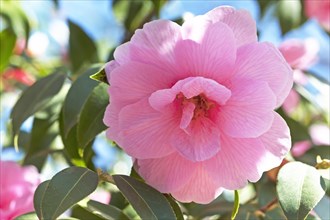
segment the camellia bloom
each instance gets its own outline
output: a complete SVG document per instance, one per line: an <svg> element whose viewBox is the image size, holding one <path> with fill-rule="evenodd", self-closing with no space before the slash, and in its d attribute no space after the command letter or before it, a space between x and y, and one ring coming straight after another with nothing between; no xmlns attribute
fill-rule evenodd
<svg viewBox="0 0 330 220"><path fill-rule="evenodd" d="M32 166L20 167L17 163L10 161L0 161L0 212L0 216L2 220L11 220L20 215L34 210L33 202L33 198L34 192L40 182L39 174L36 168Z"/></svg>
<svg viewBox="0 0 330 220"><path fill-rule="evenodd" d="M330 31L330 1L328 0L316 0L318 1L312 0L305 0L305 13L308 17L312 18L316 18L321 25L328 31Z"/></svg>
<svg viewBox="0 0 330 220"><path fill-rule="evenodd" d="M168 20L158 20L145 24L141 30L137 30L130 41L118 47L114 54L115 59L107 64L106 71L109 83L110 103L105 112L104 123L108 126L107 137L117 142L128 154L134 158L137 171L147 183L164 193L171 193L178 201L187 202L209 203L225 189L237 189L243 187L250 181L255 182L259 180L263 172L279 165L291 146L289 130L285 122L274 110L281 105L292 87L292 71L278 50L270 43L257 43L256 24L247 11L226 7L218 7L204 15L195 17L185 22L182 26Z"/></svg>
<svg viewBox="0 0 330 220"><path fill-rule="evenodd" d="M306 84L308 80L306 76L303 71L308 69L311 65L315 63L317 59L317 55L319 51L319 43L314 39L310 38L305 40L297 39L292 39L284 41L279 47L280 51L288 63L292 68L294 70L294 74L293 78L295 83L302 85ZM283 104L283 109L289 114L293 112L296 108L300 102L300 97L298 93L292 88L288 96Z"/></svg>

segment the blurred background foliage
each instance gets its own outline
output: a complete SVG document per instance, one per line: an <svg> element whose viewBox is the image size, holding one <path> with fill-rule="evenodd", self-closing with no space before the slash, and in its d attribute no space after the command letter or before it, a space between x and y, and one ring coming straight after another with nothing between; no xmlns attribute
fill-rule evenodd
<svg viewBox="0 0 330 220"><path fill-rule="evenodd" d="M314 166L317 164L316 157L330 159L329 138L329 115L330 49L329 34L317 21L306 16L304 1L224 0L205 1L159 0L130 1L122 0L86 0L82 1L65 0L31 1L1 0L0 21L1 123L1 160L14 160L26 165L31 164L37 167L45 181L64 168L74 165L88 168L95 171L99 168L109 173L130 175L136 177L137 173L131 173L132 161L112 142L105 138L102 120L105 108L108 103L107 85L91 80L90 76L101 69L104 63L112 59L115 48L122 43L129 41L135 30L142 27L144 23L157 19L170 19L180 24L194 15L202 14L220 5L228 5L248 10L257 22L259 41L269 41L279 46L283 41L294 38L305 39L314 38L319 44L318 60L303 73L308 81L305 85L295 84L294 88L300 100L293 111L288 112L281 108L277 111L284 117L290 127L293 143L292 154L284 162L295 160ZM241 205L236 219L284 219L284 214L276 198L276 180L278 168L268 172L258 183L250 184L239 192ZM209 205L187 204L176 204L171 198L167 197L173 207L180 209L187 216L192 216L197 219L213 216L217 219L226 219L230 218L234 201L234 192L227 191ZM129 204L113 185L102 184L98 187L111 192L110 207L122 218L128 217L138 219L137 213L142 216L133 203ZM75 205L67 215L77 218L104 219L104 216L95 215L93 211L102 209L101 204L92 203ZM328 187L327 194L316 207L308 219L330 219L329 208L330 204ZM114 181L121 181L122 176L117 176ZM329 186L329 179L324 181Z"/></svg>

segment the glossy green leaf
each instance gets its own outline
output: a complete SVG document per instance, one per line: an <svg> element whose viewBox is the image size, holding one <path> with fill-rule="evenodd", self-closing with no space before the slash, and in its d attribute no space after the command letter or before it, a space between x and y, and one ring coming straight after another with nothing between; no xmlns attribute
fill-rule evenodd
<svg viewBox="0 0 330 220"><path fill-rule="evenodd" d="M15 46L16 40L16 36L14 32L11 28L6 28L0 32L0 72L1 74L6 67L7 67L10 57Z"/></svg>
<svg viewBox="0 0 330 220"><path fill-rule="evenodd" d="M235 190L234 193L235 197L234 198L234 204L231 216L231 219L235 219L239 209L239 195L237 190Z"/></svg>
<svg viewBox="0 0 330 220"><path fill-rule="evenodd" d="M93 41L78 25L73 22L69 20L68 22L69 24L70 35L69 38L69 56L71 61L73 73L75 74L76 73L85 65L98 62L98 58L97 49Z"/></svg>
<svg viewBox="0 0 330 220"><path fill-rule="evenodd" d="M278 177L277 189L278 197L279 201L284 212L288 219L304 219L308 214L316 205L322 198L325 193L325 188L323 180L318 172L315 168L300 162L290 162L282 167L279 172Z"/></svg>
<svg viewBox="0 0 330 220"><path fill-rule="evenodd" d="M102 83L96 86L88 98L83 107L80 116L77 129L78 134L77 137L79 145L84 148L90 142L94 139L97 134L106 129L106 127L103 122L103 118L106 107L109 103L109 98L107 90L108 86Z"/></svg>
<svg viewBox="0 0 330 220"><path fill-rule="evenodd" d="M163 219L167 220L172 219L176 219L176 216L165 196L150 186L131 177L122 175L113 175L113 178L116 184L119 189L130 203L142 219Z"/></svg>
<svg viewBox="0 0 330 220"><path fill-rule="evenodd" d="M166 199L167 199L171 206L176 216L176 219L179 220L184 220L183 214L178 204L170 195L166 194L165 195Z"/></svg>
<svg viewBox="0 0 330 220"><path fill-rule="evenodd" d="M110 205L112 205L122 210L124 210L127 205L129 204L125 198L122 194L123 193L117 192L111 192L111 196Z"/></svg>
<svg viewBox="0 0 330 220"><path fill-rule="evenodd" d="M107 219L96 213L94 213L91 211L86 208L88 207L84 207L77 205L72 208L72 212L71 216L81 220L107 220Z"/></svg>
<svg viewBox="0 0 330 220"><path fill-rule="evenodd" d="M52 179L41 184L37 189L35 193L34 200L34 206L38 216L41 220L46 219L55 219L69 208L90 194L96 189L98 182L98 177L96 173L88 169L80 167L69 167L56 174Z"/></svg>
<svg viewBox="0 0 330 220"><path fill-rule="evenodd" d="M99 71L91 76L90 77L91 79L101 82L108 84L109 84L106 74L105 69L105 67L102 67Z"/></svg>
<svg viewBox="0 0 330 220"><path fill-rule="evenodd" d="M13 108L11 115L13 131L14 136L17 135L22 124L25 120L47 105L53 98L61 89L63 85L66 78L66 74L59 73L55 73L41 79L25 90Z"/></svg>
<svg viewBox="0 0 330 220"><path fill-rule="evenodd" d="M49 185L50 181L51 180L47 180L47 181L42 182L37 188L34 194L34 208L38 216L41 220L44 219L43 212L42 210L45 209L41 206L43 206L43 201L45 193Z"/></svg>
<svg viewBox="0 0 330 220"><path fill-rule="evenodd" d="M31 137L28 150L26 153L23 163L25 165L34 165L40 172L47 157L49 153L50 146L53 141L58 134L58 125L55 121L50 118L42 118L34 117L33 125L31 133Z"/></svg>
<svg viewBox="0 0 330 220"><path fill-rule="evenodd" d="M19 216L13 219L16 220L39 220L38 217L35 212L30 212Z"/></svg>
<svg viewBox="0 0 330 220"><path fill-rule="evenodd" d="M129 218L119 209L113 206L104 204L93 200L90 200L87 204L87 208L92 211L96 212L103 217L109 220L118 220L116 219L125 220L129 220Z"/></svg>
<svg viewBox="0 0 330 220"><path fill-rule="evenodd" d="M96 66L89 69L85 72L75 81L73 83L65 99L63 106L63 130L66 138L69 132L78 121L81 110L88 97L92 91L98 84L98 83L90 79L91 75L98 71L100 66Z"/></svg>

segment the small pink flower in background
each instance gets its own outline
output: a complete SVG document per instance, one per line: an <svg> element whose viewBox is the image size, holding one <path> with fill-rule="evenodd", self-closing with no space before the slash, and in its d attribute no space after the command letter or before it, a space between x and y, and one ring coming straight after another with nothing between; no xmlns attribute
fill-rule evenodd
<svg viewBox="0 0 330 220"><path fill-rule="evenodd" d="M33 201L34 192L40 182L39 174L36 168L32 166L21 167L14 162L8 161L0 161L0 219L5 220L11 220L20 215L34 210Z"/></svg>
<svg viewBox="0 0 330 220"><path fill-rule="evenodd" d="M294 157L299 157L303 155L312 147L312 143L308 140L303 140L305 141L300 141L295 143L292 148L291 152Z"/></svg>
<svg viewBox="0 0 330 220"><path fill-rule="evenodd" d="M89 197L90 199L100 202L100 203L109 204L111 199L111 195L110 192L107 191L103 189L99 189L99 187L97 190L92 193Z"/></svg>
<svg viewBox="0 0 330 220"><path fill-rule="evenodd" d="M114 55L115 59L107 64L106 71L109 82L110 104L105 111L104 122L108 127L107 136L118 143L128 154L134 158L137 170L147 183L164 193L171 193L178 201L187 202L209 203L226 189L236 189L244 187L249 181L254 182L259 180L263 172L280 165L284 157L291 147L290 133L285 121L273 110L280 106L288 95L293 83L292 71L279 51L271 43L257 43L256 24L246 10L236 10L230 7L219 7L204 15L193 18L180 26L173 22L164 20L153 21L144 25L143 29L137 30L131 40L117 48Z"/></svg>
<svg viewBox="0 0 330 220"><path fill-rule="evenodd" d="M298 39L290 39L283 42L279 47L279 49L283 56L289 64L293 69L305 70L308 68L317 61L317 54L319 51L319 44L316 40L312 38L309 38L304 40Z"/></svg>
<svg viewBox="0 0 330 220"><path fill-rule="evenodd" d="M25 85L29 86L33 84L35 81L35 80L34 76L22 69L18 68L10 68L5 71L5 72L1 74L0 78L5 90L10 90L14 87L12 85L13 81L14 83L18 82Z"/></svg>
<svg viewBox="0 0 330 220"><path fill-rule="evenodd" d="M314 18L328 31L330 31L330 1L328 0L305 0L305 14L310 18Z"/></svg>
<svg viewBox="0 0 330 220"><path fill-rule="evenodd" d="M317 54L319 50L319 46L318 42L314 39L308 39L304 40L296 39L291 39L284 42L278 47L283 56L289 64L294 71L294 77L293 75L294 82L301 85L305 85L308 80L306 76L303 72L303 70L307 70L310 66L316 62L317 58ZM285 101L283 105L283 110L289 114L293 112L296 108L300 102L300 97L298 93L292 88L289 95Z"/></svg>

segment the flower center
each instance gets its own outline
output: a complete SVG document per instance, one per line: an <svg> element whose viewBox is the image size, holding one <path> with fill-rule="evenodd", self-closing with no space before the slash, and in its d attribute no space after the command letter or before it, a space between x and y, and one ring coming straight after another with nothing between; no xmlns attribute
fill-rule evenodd
<svg viewBox="0 0 330 220"><path fill-rule="evenodd" d="M209 100L208 99L203 93L200 94L191 98L187 98L181 93L179 93L176 97L181 104L181 107L184 108L187 104L191 103L195 106L193 118L191 119L195 119L198 118L202 116L208 116L208 112L211 108L215 107L215 103Z"/></svg>

